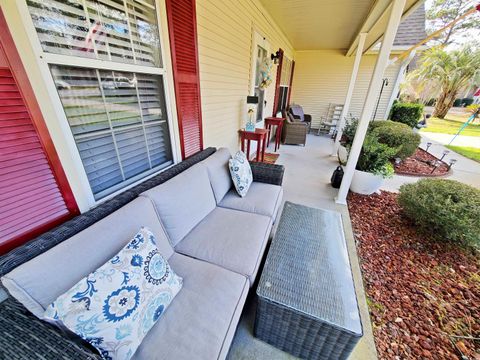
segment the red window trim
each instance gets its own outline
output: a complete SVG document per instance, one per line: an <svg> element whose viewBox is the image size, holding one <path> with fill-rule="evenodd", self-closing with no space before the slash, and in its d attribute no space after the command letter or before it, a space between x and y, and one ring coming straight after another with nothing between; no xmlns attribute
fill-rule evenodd
<svg viewBox="0 0 480 360"><path fill-rule="evenodd" d="M196 15L196 1L193 0L193 25L195 41L193 45L194 47L194 51L192 55L196 57L196 75L179 74L177 70L177 58L173 25L175 20L173 14L173 1L185 1L183 0L165 0L169 35L170 47L172 63L172 74L174 83L179 134L182 160L185 160L186 156L183 123L183 116L180 103L181 99L179 85L180 82L187 80L194 81L196 80L199 99L198 108L199 106L199 116L200 150L203 150L204 146L203 139L203 126L201 102L200 82L199 73L198 39ZM196 76L196 79L191 78Z"/></svg>
<svg viewBox="0 0 480 360"><path fill-rule="evenodd" d="M280 95L280 88L281 74L283 65L284 53L283 49L280 48L278 51L279 55L279 63L277 67L276 81L275 86L275 93L273 106L272 115L274 118L276 115L276 109L278 108L278 104Z"/></svg>
<svg viewBox="0 0 480 360"><path fill-rule="evenodd" d="M290 101L292 90L293 81L295 65L295 61L293 59L292 61L292 65L290 78L288 94L287 101L287 110L290 105Z"/></svg>
<svg viewBox="0 0 480 360"><path fill-rule="evenodd" d="M71 218L80 213L72 191L51 138L37 101L13 39L4 15L0 7L0 40L13 76L18 85L20 93L25 103L34 127L38 135L39 139L59 188L69 213L54 220L39 226L10 240L0 247L0 253L6 252L23 243Z"/></svg>

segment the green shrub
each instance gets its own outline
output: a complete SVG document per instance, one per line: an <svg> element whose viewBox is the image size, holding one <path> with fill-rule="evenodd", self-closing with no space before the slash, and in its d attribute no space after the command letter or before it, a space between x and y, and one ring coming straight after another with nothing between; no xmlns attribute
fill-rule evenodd
<svg viewBox="0 0 480 360"><path fill-rule="evenodd" d="M462 103L463 99L461 98L457 98L456 100L455 98L453 105L451 106L456 107L461 107L462 105Z"/></svg>
<svg viewBox="0 0 480 360"><path fill-rule="evenodd" d="M396 102L392 107L390 116L392 121L403 123L413 128L417 126L418 122L423 114L424 106L421 104L410 103L406 103Z"/></svg>
<svg viewBox="0 0 480 360"><path fill-rule="evenodd" d="M462 106L466 107L472 104L473 104L474 100L473 98L463 98L462 102Z"/></svg>
<svg viewBox="0 0 480 360"><path fill-rule="evenodd" d="M413 131L408 125L386 120L388 121L375 121L371 123L371 133L375 135L381 143L388 145L393 148L397 148L398 150L394 157L398 157L404 159L414 154L421 141L421 136Z"/></svg>
<svg viewBox="0 0 480 360"><path fill-rule="evenodd" d="M385 144L379 142L375 135L367 134L357 163L356 169L362 171L369 172L386 178L393 176L394 170L390 160L398 150L396 148L392 148Z"/></svg>
<svg viewBox="0 0 480 360"><path fill-rule="evenodd" d="M352 120L352 121L346 124L343 130L343 135L344 139L341 143L348 148L352 145L353 141L358 125L358 120Z"/></svg>
<svg viewBox="0 0 480 360"><path fill-rule="evenodd" d="M416 183L401 185L398 201L407 217L411 219L422 229L431 233L437 234L442 238L463 244L480 245L480 190L456 181L441 179L423 179Z"/></svg>

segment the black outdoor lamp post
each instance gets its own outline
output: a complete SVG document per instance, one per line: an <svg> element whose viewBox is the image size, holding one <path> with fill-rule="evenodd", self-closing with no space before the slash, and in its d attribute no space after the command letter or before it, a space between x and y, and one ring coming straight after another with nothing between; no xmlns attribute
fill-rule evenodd
<svg viewBox="0 0 480 360"><path fill-rule="evenodd" d="M433 145L432 144L431 142L427 142L426 146L426 150L424 151L428 152L429 148Z"/></svg>
<svg viewBox="0 0 480 360"><path fill-rule="evenodd" d="M377 112L381 98L384 88L384 87L388 86L388 78L384 78L382 82L382 86L380 92L377 102L374 114L372 120L375 120Z"/></svg>
<svg viewBox="0 0 480 360"><path fill-rule="evenodd" d="M447 154L448 155L450 152L449 150L445 150L443 153L441 158L440 159L441 162Z"/></svg>
<svg viewBox="0 0 480 360"><path fill-rule="evenodd" d="M451 168L457 161L456 159L450 159L449 161L448 170L452 169Z"/></svg>

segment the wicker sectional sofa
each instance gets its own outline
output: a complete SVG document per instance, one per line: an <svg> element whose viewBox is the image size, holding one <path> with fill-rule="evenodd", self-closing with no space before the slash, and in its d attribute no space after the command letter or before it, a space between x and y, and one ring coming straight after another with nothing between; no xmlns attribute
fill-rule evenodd
<svg viewBox="0 0 480 360"><path fill-rule="evenodd" d="M282 182L284 170L282 166L257 163L252 164L254 181L246 197L240 198L232 187L227 163L230 156L228 150L210 148L91 210L0 258L0 276L10 296L0 304L0 358L94 359L99 357L85 342L62 335L56 328L39 320L47 306L79 280L103 264L128 242L141 226L147 226L155 233L159 250L168 260L173 270L184 278L184 286L165 313L149 332L134 355L133 359L222 359L226 357L249 290L255 280L267 243L283 197Z"/></svg>

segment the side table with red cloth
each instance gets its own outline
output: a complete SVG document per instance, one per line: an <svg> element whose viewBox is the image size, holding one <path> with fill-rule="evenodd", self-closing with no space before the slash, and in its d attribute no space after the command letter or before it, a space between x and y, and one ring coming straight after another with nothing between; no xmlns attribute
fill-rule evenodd
<svg viewBox="0 0 480 360"><path fill-rule="evenodd" d="M272 130L273 126L276 126L275 137L275 152L280 148L281 138L283 126L283 124L286 119L286 118L271 117L267 117L266 119L265 117L265 128L270 131ZM269 146L270 139L270 135L268 138L268 144Z"/></svg>
<svg viewBox="0 0 480 360"><path fill-rule="evenodd" d="M265 152L266 144L269 132L268 130L259 128L255 128L255 132L250 132L243 129L239 130L240 137L241 141L241 149L245 154L245 141L247 141L247 147L246 156L250 161L250 141L257 141L257 152L256 161L259 161L260 158L263 163Z"/></svg>

